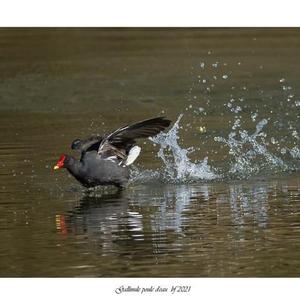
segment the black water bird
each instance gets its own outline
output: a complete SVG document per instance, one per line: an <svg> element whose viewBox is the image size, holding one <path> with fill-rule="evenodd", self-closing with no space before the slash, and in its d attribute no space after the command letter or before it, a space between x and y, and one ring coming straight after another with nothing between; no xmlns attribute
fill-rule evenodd
<svg viewBox="0 0 300 299"><path fill-rule="evenodd" d="M132 164L140 154L141 147L136 145L135 139L152 137L164 130L170 125L171 121L163 117L148 119L131 125L127 125L116 130L109 134L101 136L94 136L84 140L76 139L71 143L71 148L81 152L81 157L79 161L70 155L62 154L54 168L56 170L62 168L66 168L82 185L88 188L100 185L113 185L119 188L123 188L127 185L129 178L129 171L128 166Z"/></svg>

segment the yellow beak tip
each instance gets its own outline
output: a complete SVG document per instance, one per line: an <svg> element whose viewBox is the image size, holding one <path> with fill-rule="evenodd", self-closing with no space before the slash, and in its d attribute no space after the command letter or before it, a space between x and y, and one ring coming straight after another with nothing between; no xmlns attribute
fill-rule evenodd
<svg viewBox="0 0 300 299"><path fill-rule="evenodd" d="M52 168L55 170L59 169L59 166L56 165Z"/></svg>

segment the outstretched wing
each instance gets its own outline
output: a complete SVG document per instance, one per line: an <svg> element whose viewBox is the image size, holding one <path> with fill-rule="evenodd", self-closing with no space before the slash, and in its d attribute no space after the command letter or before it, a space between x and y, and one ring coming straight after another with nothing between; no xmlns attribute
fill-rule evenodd
<svg viewBox="0 0 300 299"><path fill-rule="evenodd" d="M148 119L134 124L125 126L114 131L106 136L104 136L99 146L98 153L101 158L114 157L119 159L124 160L126 156L135 143L135 139L151 137L156 135L167 128L170 125L171 121L163 117L158 117L156 118Z"/></svg>
<svg viewBox="0 0 300 299"><path fill-rule="evenodd" d="M171 121L163 117L158 117L156 118L149 119L133 124L122 127L105 136L93 136L84 140L76 139L72 142L71 147L73 149L81 152L81 157L83 157L87 151L97 151L100 158L104 159L108 159L119 163L120 162L126 165L132 164L139 154L141 149L135 145L135 139L151 137L156 135L167 128L170 125Z"/></svg>
<svg viewBox="0 0 300 299"><path fill-rule="evenodd" d="M163 117L158 117L139 122L134 124L125 126L116 130L104 138L103 137L102 144L106 141L113 143L123 142L127 140L132 140L140 138L145 138L154 136L160 132L164 130L170 125L171 121Z"/></svg>

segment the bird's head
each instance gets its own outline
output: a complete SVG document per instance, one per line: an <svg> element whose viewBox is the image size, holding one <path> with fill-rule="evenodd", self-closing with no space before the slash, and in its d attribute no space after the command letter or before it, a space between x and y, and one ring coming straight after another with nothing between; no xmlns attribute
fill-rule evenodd
<svg viewBox="0 0 300 299"><path fill-rule="evenodd" d="M82 144L82 140L78 139L76 139L72 142L71 147L71 149L76 150L80 149L80 148Z"/></svg>

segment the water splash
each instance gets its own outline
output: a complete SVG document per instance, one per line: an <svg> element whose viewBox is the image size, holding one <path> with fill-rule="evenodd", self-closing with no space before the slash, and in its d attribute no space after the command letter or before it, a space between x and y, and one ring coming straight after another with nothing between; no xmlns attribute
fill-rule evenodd
<svg viewBox="0 0 300 299"><path fill-rule="evenodd" d="M214 171L210 165L208 165L208 156L203 161L199 162L192 162L188 156L195 149L191 148L186 149L181 147L178 143L179 137L179 123L184 114L181 114L171 129L166 133L161 133L156 136L149 139L154 143L159 145L160 147L158 154L158 157L161 158L164 164L163 178L171 182L189 182L197 180L210 180L218 178L218 176Z"/></svg>
<svg viewBox="0 0 300 299"><path fill-rule="evenodd" d="M256 174L260 171L265 167L276 169L286 170L288 167L285 162L267 149L265 138L267 137L266 133L262 131L263 129L268 123L267 119L263 119L257 123L255 132L253 134L249 134L246 130L239 130L238 134L234 131L230 132L228 139L221 137L214 137L214 140L218 142L225 143L229 148L229 153L233 158L229 173L238 175L236 177L247 177L252 174Z"/></svg>
<svg viewBox="0 0 300 299"><path fill-rule="evenodd" d="M195 78L187 95L187 102L184 110L189 122L185 125L180 124L183 115L179 116L176 122L169 132L160 134L149 140L159 146L158 157L163 161L163 167L159 170L137 172L139 177L148 178L170 182L181 183L203 180L211 180L242 179L258 175L271 175L281 172L300 171L300 135L299 118L300 101L287 80L283 78L278 81L272 83L274 92L266 92L261 86L255 85L251 86L247 81L237 81L232 70L228 69L227 64L217 61L213 63L201 62L199 74L194 74ZM193 134L194 148L185 148L180 143L180 133ZM197 153L199 144L201 148L201 154L205 153L207 157L200 161L190 161L191 153ZM241 68L242 64L238 61L237 65ZM260 66L261 71L264 66Z"/></svg>
<svg viewBox="0 0 300 299"><path fill-rule="evenodd" d="M163 132L154 137L149 138L153 143L159 145L159 149L157 156L163 161L163 167L159 170L140 170L136 168L132 172L133 181L154 182L161 180L165 182L178 183L186 183L199 181L235 179L240 179L247 178L253 175L259 174L263 171L269 171L274 172L292 170L294 169L280 157L275 154L268 148L267 135L264 130L268 123L268 119L263 119L256 123L255 131L251 133L241 127L239 119L236 119L227 138L216 136L212 139L216 142L225 144L228 148L228 153L232 158L225 162L227 164L220 166L213 166L208 164L208 156L201 161L192 161L188 156L196 150L193 147L189 148L184 148L179 145L180 136L179 132L180 128L180 124L183 114L181 114L170 130L165 133ZM296 147L290 148L281 148L281 154L283 149L287 152L294 158L300 158L300 150ZM271 144L278 144L274 137L271 137Z"/></svg>

